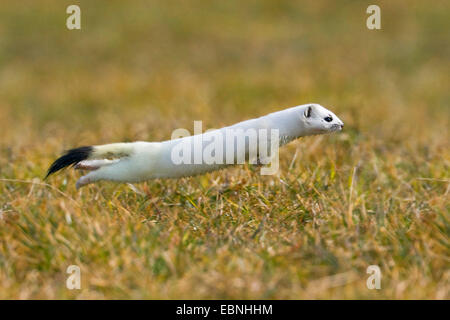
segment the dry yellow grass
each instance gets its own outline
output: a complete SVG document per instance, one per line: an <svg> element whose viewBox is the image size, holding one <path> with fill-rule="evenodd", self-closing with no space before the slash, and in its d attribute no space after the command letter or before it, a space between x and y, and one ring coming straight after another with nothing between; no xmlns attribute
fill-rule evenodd
<svg viewBox="0 0 450 320"><path fill-rule="evenodd" d="M104 2L78 1L82 11L82 31L67 31L65 9L72 1L49 1L3 1L0 10L0 298L266 298L270 299L337 298L449 298L450 168L449 133L449 7L446 1L379 2L382 12L382 31L369 31L365 26L367 3L359 1L321 1L299 3L290 1L112 1ZM68 147L121 141L169 139L172 130L182 127L192 129L193 120L203 120L207 127L219 127L286 107L314 101L330 108L347 124L342 134L302 139L281 150L281 175L262 177L256 168L246 166L188 179L147 182L130 187L106 182L75 191L76 173L67 171L45 182L41 181L50 162ZM67 265L81 266L83 289L70 291L65 286ZM366 289L366 267L379 264L382 274L382 290Z"/></svg>

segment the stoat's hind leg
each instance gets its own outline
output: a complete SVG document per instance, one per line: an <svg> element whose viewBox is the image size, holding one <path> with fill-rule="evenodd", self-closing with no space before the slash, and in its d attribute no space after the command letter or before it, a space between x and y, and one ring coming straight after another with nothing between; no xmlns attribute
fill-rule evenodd
<svg viewBox="0 0 450 320"><path fill-rule="evenodd" d="M95 182L103 179L104 177L103 175L104 167L97 167L94 170L92 166L87 166L83 165L82 164L83 168L77 168L79 169L83 169L90 170L91 172L79 178L77 182L76 183L76 188L78 189L82 187Z"/></svg>
<svg viewBox="0 0 450 320"><path fill-rule="evenodd" d="M122 181L126 181L126 172L129 170L127 158L121 158L123 159L107 160L93 160L84 162L79 164L79 169L86 169L91 171L80 178L76 183L76 188L79 189L79 188L98 181L103 180ZM122 176L125 174L125 177Z"/></svg>
<svg viewBox="0 0 450 320"><path fill-rule="evenodd" d="M100 160L85 160L78 163L74 166L74 169L79 170L87 170L91 172L86 175L81 177L76 183L76 188L78 189L81 187L99 180L103 178L102 174L104 170L101 169L117 163L121 160L119 159L110 160L106 159Z"/></svg>
<svg viewBox="0 0 450 320"><path fill-rule="evenodd" d="M90 170L90 171L99 169L101 167L109 165L116 163L121 160L117 159L112 160L104 159L102 160L85 160L78 163L74 166L74 169L79 170Z"/></svg>

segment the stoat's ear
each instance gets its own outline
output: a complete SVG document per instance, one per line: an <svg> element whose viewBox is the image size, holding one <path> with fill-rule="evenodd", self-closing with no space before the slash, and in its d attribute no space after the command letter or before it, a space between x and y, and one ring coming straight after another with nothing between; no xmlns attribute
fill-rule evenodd
<svg viewBox="0 0 450 320"><path fill-rule="evenodd" d="M304 114L306 118L310 118L312 114L312 106L308 106L305 111Z"/></svg>

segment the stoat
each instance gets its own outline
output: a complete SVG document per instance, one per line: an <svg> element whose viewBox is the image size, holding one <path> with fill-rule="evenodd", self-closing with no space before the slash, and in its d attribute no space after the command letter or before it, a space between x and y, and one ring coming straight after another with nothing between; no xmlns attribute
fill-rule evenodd
<svg viewBox="0 0 450 320"><path fill-rule="evenodd" d="M266 154L291 141L300 137L328 133L342 130L344 124L335 114L318 104L305 104L269 114L261 117L244 121L230 126L196 135L159 142L145 142L117 143L94 146L85 146L69 150L59 158L53 162L48 171L46 178L52 174L71 165L76 169L89 170L90 172L79 179L76 184L78 188L97 181L104 180L120 182L137 182L157 178L176 178L200 174L220 169L227 166L248 161L254 163L263 162L267 163L267 159L261 159L260 155L263 147L268 146ZM273 153L266 157L274 157Z"/></svg>

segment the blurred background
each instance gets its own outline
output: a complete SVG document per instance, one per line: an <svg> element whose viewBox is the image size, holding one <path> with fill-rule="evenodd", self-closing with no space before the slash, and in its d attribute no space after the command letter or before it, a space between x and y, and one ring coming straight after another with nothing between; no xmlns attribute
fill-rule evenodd
<svg viewBox="0 0 450 320"><path fill-rule="evenodd" d="M270 0L228 1L3 1L0 10L0 178L25 181L0 182L0 276L1 298L141 298L362 298L448 298L449 172L449 103L450 11L448 1L291 1ZM48 166L62 151L70 147L124 141L169 139L174 128L193 129L193 120L204 120L204 128L216 128L307 102L320 103L338 115L346 124L343 134L305 139L281 152L282 179L296 191L290 194L276 177L261 179L256 172L249 178L237 168L228 184L243 178L235 191L246 193L249 199L230 199L237 207L225 202L225 209L239 225L239 216L249 217L235 233L248 241L238 242L230 235L214 240L190 230L220 210L212 201L205 207L205 217L200 219L193 213L197 206L174 207L174 203L201 203L221 174L186 180L143 184L144 191L159 199L157 210L125 186L108 184L78 193L74 190L75 174L64 173L47 182L67 195L63 196L46 186L29 184L30 180L40 184ZM77 262L91 279L89 289L78 294L64 289L65 266ZM369 292L360 277L365 278L365 265L384 264L388 286L380 293ZM242 206L256 197L252 190L258 190L271 203L279 201L284 210L265 214L263 204L248 204L248 216L241 212ZM73 3L81 7L81 30L66 29L67 7ZM381 6L381 30L366 29L367 9L372 3ZM137 249L120 237L129 232L131 239L148 236L148 251ZM219 220L204 233L222 235L227 220ZM115 245L103 258L100 243L113 234L118 236L104 241ZM297 212L296 228L283 225L292 212ZM269 229L261 235L254 232L261 223ZM149 227L135 227L144 220L153 221ZM259 258L254 261L248 250L257 250ZM298 230L313 232L303 239ZM298 150L295 166L291 161ZM191 245L182 249L183 240ZM79 219L80 224L65 223Z"/></svg>

